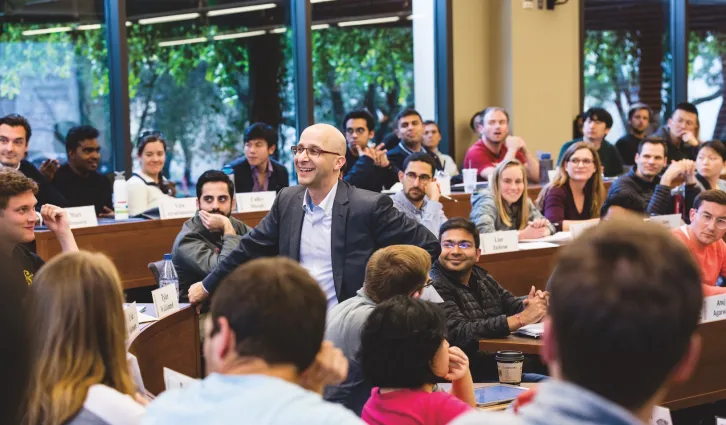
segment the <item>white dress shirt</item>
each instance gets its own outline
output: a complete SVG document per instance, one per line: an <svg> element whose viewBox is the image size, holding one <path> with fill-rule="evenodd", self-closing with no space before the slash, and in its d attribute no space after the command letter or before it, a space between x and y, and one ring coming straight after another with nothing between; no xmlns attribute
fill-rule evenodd
<svg viewBox="0 0 726 425"><path fill-rule="evenodd" d="M304 195L302 208L305 212L300 241L300 263L312 276L318 283L326 296L328 310L338 304L334 281L332 262L332 247L331 243L332 223L332 212L338 184L336 183L322 202L318 205L313 204L307 190Z"/></svg>

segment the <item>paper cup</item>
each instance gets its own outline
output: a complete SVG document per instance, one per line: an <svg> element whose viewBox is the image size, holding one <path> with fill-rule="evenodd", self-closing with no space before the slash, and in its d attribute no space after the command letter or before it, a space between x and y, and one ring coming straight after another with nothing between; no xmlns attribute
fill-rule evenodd
<svg viewBox="0 0 726 425"><path fill-rule="evenodd" d="M451 188L450 181L451 180L450 176L440 176L442 177L438 177L436 181L437 181L440 189L441 194L445 196L450 196L451 192Z"/></svg>
<svg viewBox="0 0 726 425"><path fill-rule="evenodd" d="M520 385L522 378L522 369L524 358L523 352L518 351L498 351L495 357L497 362L498 370L499 382L503 384L516 385Z"/></svg>
<svg viewBox="0 0 726 425"><path fill-rule="evenodd" d="M478 170L476 169L463 169L463 180L465 191L465 193L473 193L476 189L477 178Z"/></svg>

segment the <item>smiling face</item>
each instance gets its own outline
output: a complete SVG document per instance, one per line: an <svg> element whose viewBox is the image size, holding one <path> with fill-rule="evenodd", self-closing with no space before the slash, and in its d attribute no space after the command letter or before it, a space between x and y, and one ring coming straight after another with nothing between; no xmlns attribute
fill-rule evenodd
<svg viewBox="0 0 726 425"><path fill-rule="evenodd" d="M522 197L524 189L524 174L519 166L510 166L503 170L499 178L499 189L502 199L509 205L516 203Z"/></svg>
<svg viewBox="0 0 726 425"><path fill-rule="evenodd" d="M303 131L297 146L307 148L304 152L295 154L294 159L295 168L298 175L298 182L302 185L314 188L331 187L339 177L340 171L345 163L345 138L339 131L330 125L322 124L316 124ZM311 148L335 153L321 153L317 156L309 152Z"/></svg>
<svg viewBox="0 0 726 425"><path fill-rule="evenodd" d="M641 175L647 178L651 178L658 175L666 165L665 151L664 146L658 143L644 143L642 147L641 152L636 154L635 161L637 168Z"/></svg>
<svg viewBox="0 0 726 425"><path fill-rule="evenodd" d="M101 148L97 139L88 139L80 142L78 146L74 151L68 152L68 161L77 169L83 172L94 172L98 169L101 157L100 152Z"/></svg>
<svg viewBox="0 0 726 425"><path fill-rule="evenodd" d="M508 118L501 110L492 110L484 116L481 128L481 134L482 138L491 143L501 143L509 134Z"/></svg>
<svg viewBox="0 0 726 425"><path fill-rule="evenodd" d="M24 127L20 126L16 126L12 127L3 123L0 127L0 163L4 166L13 168L17 167L26 154L28 149L28 145L27 136Z"/></svg>
<svg viewBox="0 0 726 425"><path fill-rule="evenodd" d="M441 236L441 253L439 257L439 263L447 270L459 274L465 273L471 270L476 263L479 257L479 251L475 246L475 241L473 235L466 230L459 228L446 230Z"/></svg>
<svg viewBox="0 0 726 425"><path fill-rule="evenodd" d="M699 150L696 162L697 173L704 177L709 178L720 176L724 166L724 160L715 150L709 147L704 147Z"/></svg>
<svg viewBox="0 0 726 425"><path fill-rule="evenodd" d="M595 161L589 148L582 148L577 150L569 159L565 167L570 180L578 182L586 182L592 177L595 172Z"/></svg>
<svg viewBox="0 0 726 425"><path fill-rule="evenodd" d="M146 143L140 156L141 164L143 173L149 176L155 176L160 174L163 169L165 162L165 151L164 144L160 140Z"/></svg>
<svg viewBox="0 0 726 425"><path fill-rule="evenodd" d="M0 212L0 238L6 241L16 244L32 242L35 238L34 228L37 217L34 207L38 203L31 190L22 194L8 198L8 206Z"/></svg>

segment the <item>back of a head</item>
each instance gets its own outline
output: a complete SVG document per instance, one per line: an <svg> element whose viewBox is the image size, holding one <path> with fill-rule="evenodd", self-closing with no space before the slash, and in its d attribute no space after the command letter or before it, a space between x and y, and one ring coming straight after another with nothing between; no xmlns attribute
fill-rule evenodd
<svg viewBox="0 0 726 425"><path fill-rule="evenodd" d="M43 418L44 423L63 423L80 409L91 385L104 384L124 394L133 394L134 390L127 366L125 341L126 337L124 316L122 306L124 300L119 275L113 264L105 255L80 251L62 254L53 258L35 276L28 297L28 311L30 319L31 359L33 370L30 382L29 401L27 411L28 423L39 423L38 418Z"/></svg>
<svg viewBox="0 0 726 425"><path fill-rule="evenodd" d="M644 211L642 202L634 197L628 191L621 191L614 193L607 197L600 210L600 218L606 218L611 207L619 207L623 209L637 214L644 215Z"/></svg>
<svg viewBox="0 0 726 425"><path fill-rule="evenodd" d="M431 257L424 249L410 245L393 245L378 250L371 256L367 264L364 288L365 292L374 302L379 303L398 295L406 296L417 290L422 289L428 278L428 274L431 267Z"/></svg>
<svg viewBox="0 0 726 425"><path fill-rule="evenodd" d="M214 294L210 311L213 322L212 336L218 331L218 318L225 317L235 335L237 355L241 357L257 357L272 365L293 364L301 373L312 363L321 346L324 330L327 304L325 296L317 283L304 268L292 260L280 257L253 260L235 269L222 283Z"/></svg>
<svg viewBox="0 0 726 425"><path fill-rule="evenodd" d="M262 122L258 122L253 124L246 129L244 133L244 144L251 140L262 139L267 142L268 148L277 145L278 139L278 135L276 130L271 126L267 124Z"/></svg>
<svg viewBox="0 0 726 425"><path fill-rule="evenodd" d="M693 333L697 325L703 300L698 269L686 248L661 225L645 222L612 220L590 229L563 250L550 281L551 294L550 312L557 356L564 379L590 390L630 410L640 407L655 394L687 351Z"/></svg>
<svg viewBox="0 0 726 425"><path fill-rule="evenodd" d="M66 152L69 153L75 151L78 147L80 143L85 140L97 139L100 133L97 129L92 126L88 125L82 125L71 128L68 132L65 140Z"/></svg>
<svg viewBox="0 0 726 425"><path fill-rule="evenodd" d="M432 370L432 360L446 336L445 331L445 315L438 305L404 296L397 296L380 304L376 307L367 320L361 332L360 360L365 378L374 386L386 388L418 388L427 383L434 383L439 380Z"/></svg>

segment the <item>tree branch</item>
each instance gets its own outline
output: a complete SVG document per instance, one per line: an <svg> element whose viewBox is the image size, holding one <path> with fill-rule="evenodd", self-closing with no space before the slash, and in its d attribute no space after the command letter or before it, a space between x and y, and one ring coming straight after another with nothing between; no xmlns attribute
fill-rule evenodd
<svg viewBox="0 0 726 425"><path fill-rule="evenodd" d="M716 99L722 96L723 94L723 85L721 85L713 94L699 98L696 99L690 102L694 105L696 105L712 100Z"/></svg>

